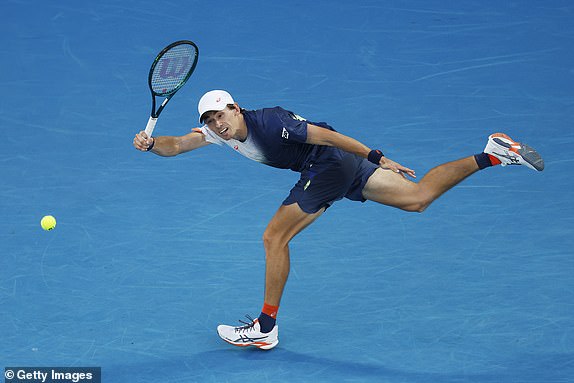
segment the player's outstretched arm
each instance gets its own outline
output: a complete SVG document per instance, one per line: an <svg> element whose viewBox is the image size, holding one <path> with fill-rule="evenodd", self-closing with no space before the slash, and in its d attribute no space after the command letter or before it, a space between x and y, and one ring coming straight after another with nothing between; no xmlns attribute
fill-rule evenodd
<svg viewBox="0 0 574 383"><path fill-rule="evenodd" d="M148 137L145 131L141 131L134 136L133 144L136 149L142 151L150 151L155 154L166 157L174 156L205 146L209 144L202 133L195 131L192 132L183 136L170 136Z"/></svg>
<svg viewBox="0 0 574 383"><path fill-rule="evenodd" d="M307 143L311 144L320 145L334 146L348 152L353 153L365 158L368 158L371 149L355 139L344 135L340 133L311 124L308 124L307 133ZM388 169L398 173L405 174L416 178L414 170L405 167L398 163L383 156L380 160L379 165L382 169Z"/></svg>

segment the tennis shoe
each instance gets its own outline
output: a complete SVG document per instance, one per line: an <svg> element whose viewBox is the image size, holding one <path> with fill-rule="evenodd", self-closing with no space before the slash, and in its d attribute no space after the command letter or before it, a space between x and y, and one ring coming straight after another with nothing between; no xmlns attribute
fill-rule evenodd
<svg viewBox="0 0 574 383"><path fill-rule="evenodd" d="M239 321L244 324L236 327L227 325L219 325L217 328L218 335L225 341L233 345L241 347L253 346L263 350L268 350L274 348L278 343L278 327L276 324L271 331L267 333L261 332L259 321L248 316L247 317L251 322Z"/></svg>
<svg viewBox="0 0 574 383"><path fill-rule="evenodd" d="M502 133L496 133L489 136L484 152L493 156L500 160L502 166L511 165L524 165L534 170L541 171L544 169L544 161L537 151L531 147L525 144L513 141L510 137Z"/></svg>

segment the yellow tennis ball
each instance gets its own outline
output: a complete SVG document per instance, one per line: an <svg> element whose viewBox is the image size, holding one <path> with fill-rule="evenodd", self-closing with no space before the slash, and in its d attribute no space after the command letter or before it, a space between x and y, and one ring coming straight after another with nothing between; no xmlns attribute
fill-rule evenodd
<svg viewBox="0 0 574 383"><path fill-rule="evenodd" d="M41 220L41 227L45 230L47 231L52 230L55 228L56 224L56 219L52 216L50 215L46 215L48 216L44 216Z"/></svg>

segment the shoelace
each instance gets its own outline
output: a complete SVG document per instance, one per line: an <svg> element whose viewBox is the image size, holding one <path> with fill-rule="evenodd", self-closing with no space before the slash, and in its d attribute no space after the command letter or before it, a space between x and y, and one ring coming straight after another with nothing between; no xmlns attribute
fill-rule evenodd
<svg viewBox="0 0 574 383"><path fill-rule="evenodd" d="M246 321L240 319L239 322L245 324L242 326L235 327L234 331L237 332L246 332L252 330L255 324L255 320L249 315L246 314L245 317L250 321L248 322L244 322Z"/></svg>

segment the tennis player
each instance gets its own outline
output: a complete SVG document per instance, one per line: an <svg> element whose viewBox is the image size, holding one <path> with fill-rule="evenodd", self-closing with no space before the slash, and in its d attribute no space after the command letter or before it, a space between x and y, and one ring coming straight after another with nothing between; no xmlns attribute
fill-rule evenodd
<svg viewBox="0 0 574 383"><path fill-rule="evenodd" d="M195 128L187 135L149 137L142 131L135 136L133 144L136 149L164 156L173 156L213 144L226 146L246 157L273 167L300 172L300 179L293 187L269 223L263 235L263 242L266 258L265 289L263 307L258 318L237 327L221 325L217 328L219 336L229 343L240 347L253 346L267 350L278 345L278 327L276 320L282 294L290 269L289 244L292 238L316 220L333 203L343 198L363 202L369 200L411 212L422 212L437 198L467 177L480 170L495 165L523 165L541 172L544 167L543 159L533 148L513 140L505 134L496 133L489 136L485 150L478 154L443 164L432 169L416 184L406 178L415 176L415 171L385 157L380 150L372 149L352 138L337 132L327 124L309 121L280 107L251 110L242 109L227 91L213 90L203 95L198 104L201 128Z"/></svg>

